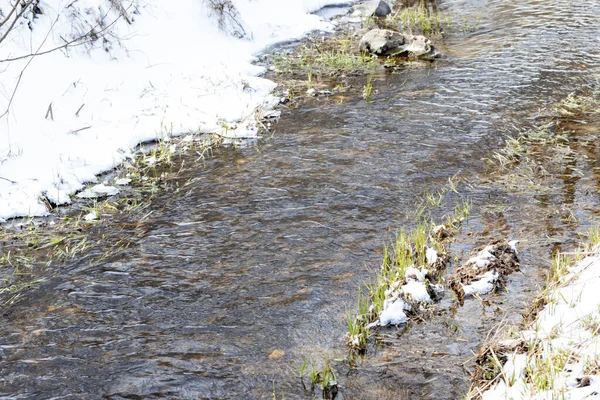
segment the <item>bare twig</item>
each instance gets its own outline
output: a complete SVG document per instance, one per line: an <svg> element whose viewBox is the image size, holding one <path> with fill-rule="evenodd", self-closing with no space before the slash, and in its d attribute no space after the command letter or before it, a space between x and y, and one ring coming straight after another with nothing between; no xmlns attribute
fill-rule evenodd
<svg viewBox="0 0 600 400"><path fill-rule="evenodd" d="M98 23L94 27L84 34L80 35L80 36L69 41L67 41L63 38L66 43L48 50L42 51L43 52L38 51L28 54L16 57L0 60L0 63L10 62L37 56L43 55L62 49L66 48L69 46L77 46L93 42L98 39L90 37L91 33L95 31L93 30L102 24ZM103 33L113 27L119 19L117 19L96 33L99 34ZM90 38L87 40L81 40L85 38Z"/></svg>
<svg viewBox="0 0 600 400"><path fill-rule="evenodd" d="M30 58L25 66L20 73L15 86L8 103L6 110L0 115L0 119L9 114L13 101L25 71L36 56L46 54L61 49L65 48L74 43L90 36L94 31L96 27L101 26L102 20L97 23L94 27L84 34L62 45L46 51L40 51L50 35L59 19L60 14L57 14L56 18L52 24L44 39L37 49L35 53L30 54L10 59L0 60L0 62L5 62L14 61L27 58ZM99 31L99 33L105 32L118 22L119 18L117 18L108 25ZM27 5L29 5L35 0L29 0ZM22 15L23 11L22 10L17 19ZM90 42L94 41L95 39L90 38ZM8 30L12 29L13 24ZM82 42L77 44L83 44Z"/></svg>
<svg viewBox="0 0 600 400"><path fill-rule="evenodd" d="M48 107L46 115L45 114L45 119L48 119L49 115L51 119L52 120L54 121L52 106L52 102L51 102Z"/></svg>
<svg viewBox="0 0 600 400"><path fill-rule="evenodd" d="M12 15L16 10L18 8L19 2L20 1L15 1L15 3L11 10L4 20L0 22L0 27L1 27L7 23L10 19Z"/></svg>
<svg viewBox="0 0 600 400"><path fill-rule="evenodd" d="M0 44L5 39L12 30L19 19L33 2L35 0L29 0L23 5L21 10L15 17L11 24L7 29L5 33L0 38ZM16 9L16 5L20 3L19 2L18 0L10 14ZM5 23L4 21L3 24Z"/></svg>
<svg viewBox="0 0 600 400"><path fill-rule="evenodd" d="M24 73L27 68L33 60L33 57L27 63L20 73L13 91L6 109L4 113L0 115L0 119L9 114L10 108L11 106ZM52 24L44 39L38 48L38 52L45 43L57 22L58 22L59 16L58 14L56 18Z"/></svg>
<svg viewBox="0 0 600 400"><path fill-rule="evenodd" d="M77 133L91 128L93 126L87 126L80 128L76 130L73 130L68 133L72 134L77 134Z"/></svg>
<svg viewBox="0 0 600 400"><path fill-rule="evenodd" d="M78 109L75 114L75 115L77 118L80 112L83 108L85 105L85 103L83 103Z"/></svg>

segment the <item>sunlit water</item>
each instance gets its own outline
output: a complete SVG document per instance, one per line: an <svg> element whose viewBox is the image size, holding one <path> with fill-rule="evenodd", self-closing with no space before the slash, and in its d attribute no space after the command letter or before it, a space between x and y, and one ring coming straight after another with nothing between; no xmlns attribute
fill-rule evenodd
<svg viewBox="0 0 600 400"><path fill-rule="evenodd" d="M0 395L9 398L241 398L310 398L298 378L303 357L320 366L324 358L344 358L344 311L354 309L359 286L372 278L380 260L382 244L401 226L412 226L416 199L427 188L435 189L457 173L470 180L446 201L445 208L463 196L473 200L473 214L451 249L456 255L495 236L527 239L521 246L522 273L510 277L508 292L489 297L489 307L474 299L457 309L448 293L441 303L441 314L424 323L412 323L405 330L389 329L388 345L373 348L352 372L335 360L341 398L459 398L469 388L462 366L494 324L505 318L518 322L518 313L543 282L542 272L553 246L574 244L577 230L586 229L600 204L597 150L593 142L581 146L589 161L577 161L551 182L553 186L543 198L510 191L492 181L487 181L482 157L489 157L502 143L505 135L516 135L519 128L532 125L539 109L552 105L587 82L600 63L600 4L596 2L487 0L442 2L438 7L479 25L474 33L454 33L437 46L445 56L438 61L375 79L372 103L360 99L309 104L283 117L273 138L253 148L221 149L203 163L195 160L198 166L180 179L195 179L185 190L160 194L152 203L153 214L142 224L143 235L116 221L133 245L98 265L85 261L57 271L4 316L0 329Z"/></svg>

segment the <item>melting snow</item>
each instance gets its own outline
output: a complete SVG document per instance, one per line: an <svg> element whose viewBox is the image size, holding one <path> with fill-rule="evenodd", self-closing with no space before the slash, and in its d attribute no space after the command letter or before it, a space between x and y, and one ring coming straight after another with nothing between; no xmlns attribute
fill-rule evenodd
<svg viewBox="0 0 600 400"><path fill-rule="evenodd" d="M471 295L476 293L480 294L484 294L488 293L493 290L494 286L494 282L499 278L499 274L492 271L488 271L482 275L481 274L481 279L474 281L467 285L463 285L464 293L466 295Z"/></svg>
<svg viewBox="0 0 600 400"><path fill-rule="evenodd" d="M386 304L383 311L380 314L379 321L381 326L402 324L407 322L408 318L404 311L410 307L401 299L396 299L395 301L387 303Z"/></svg>
<svg viewBox="0 0 600 400"><path fill-rule="evenodd" d="M40 197L44 196L56 205L70 202L69 195L83 189L87 182L96 182L96 175L115 167L128 157L131 149L141 142L194 132L219 132L230 139L256 137L255 109L271 109L280 100L270 94L276 84L258 76L265 68L251 64L260 50L273 43L298 38L310 30L330 30L330 24L310 12L340 0L237 0L238 23L246 35L241 40L220 30L217 18L211 16L203 0L181 0L176 3L154 0L122 0L130 23L121 17L112 0L46 0L38 3L43 14L25 13L0 46L0 60L22 57L2 64L0 89L0 143L0 214L0 218L46 215L48 211ZM98 21L110 29L106 42L101 39L31 58L28 54L48 51L98 27ZM0 0L0 9L9 10L16 0ZM9 23L0 28L1 37Z"/></svg>

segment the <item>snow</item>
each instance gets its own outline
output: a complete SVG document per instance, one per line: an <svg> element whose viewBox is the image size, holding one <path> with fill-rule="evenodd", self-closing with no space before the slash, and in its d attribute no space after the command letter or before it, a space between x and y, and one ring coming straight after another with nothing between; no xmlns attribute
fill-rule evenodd
<svg viewBox="0 0 600 400"><path fill-rule="evenodd" d="M487 246L476 255L476 256L469 259L465 264L472 264L474 269L479 269L484 267L488 265L491 261L495 259L494 255L490 253L493 249L493 246Z"/></svg>
<svg viewBox="0 0 600 400"><path fill-rule="evenodd" d="M115 185L124 186L130 184L132 180L129 178L119 178L114 181Z"/></svg>
<svg viewBox="0 0 600 400"><path fill-rule="evenodd" d="M480 280L473 281L467 285L463 285L463 289L466 296L476 294L484 294L488 293L493 290L494 286L494 282L496 282L499 276L499 274L493 271L488 271L480 276Z"/></svg>
<svg viewBox="0 0 600 400"><path fill-rule="evenodd" d="M88 188L81 192L77 194L77 197L82 198L96 198L110 196L115 195L119 193L119 191L116 187L112 186L108 186L103 184L99 184Z"/></svg>
<svg viewBox="0 0 600 400"><path fill-rule="evenodd" d="M408 318L404 311L409 307L402 299L397 299L392 302L387 302L380 314L379 321L381 326L393 325L397 325L408 322Z"/></svg>
<svg viewBox="0 0 600 400"><path fill-rule="evenodd" d="M600 393L600 377L595 374L593 366L600 360L600 338L598 334L600 319L600 255L594 255L586 258L573 267L569 268L569 273L563 279L563 286L553 290L548 299L548 303L538 314L531 328L516 333L525 343L538 343L537 347L541 353L541 357L545 360L560 354L569 354L569 362L564 369L553 371L553 384L551 390L539 391L527 380L526 370L541 371L537 366L540 360L528 359L526 354L509 355L507 363L503 367L503 375L498 382L483 394L482 398L487 400L498 399L546 399L563 398L572 400L590 398Z"/></svg>
<svg viewBox="0 0 600 400"><path fill-rule="evenodd" d="M433 302L427 290L426 282L426 277L428 270L424 268L420 269L411 266L406 269L404 276L405 279L394 282L385 292L385 299L383 309L380 313L378 320L368 325L367 328L372 328L376 326L397 325L407 322L408 318L405 312L412 309L411 303L426 303L430 304ZM432 289L441 292L444 290L438 285L432 285Z"/></svg>
<svg viewBox="0 0 600 400"><path fill-rule="evenodd" d="M432 303L432 300L427 291L424 283L419 281L410 281L401 287L401 291L405 296L413 301L419 302Z"/></svg>
<svg viewBox="0 0 600 400"><path fill-rule="evenodd" d="M436 250L432 248L428 247L426 249L426 257L427 263L428 265L432 265L436 263L438 259L438 255Z"/></svg>
<svg viewBox="0 0 600 400"><path fill-rule="evenodd" d="M240 25L230 22L229 26L245 32L243 39L223 32L203 0L181 0L176 3L160 0L122 0L131 25L123 18L110 0L40 0L42 15L25 12L24 17L0 44L0 115L0 157L0 219L22 216L42 216L48 214L43 197L56 204L68 204L71 195L83 189L86 183L96 183L98 174L114 168L131 155L131 149L141 142L194 132L213 132L231 139L256 137L258 130L254 119L255 109L274 107L280 100L270 94L276 84L258 76L264 69L251 64L257 52L276 42L299 38L308 31L330 29L331 25L317 16L308 13L340 0L235 0ZM103 38L33 57L27 55L51 50L92 30L107 29ZM14 1L0 0L1 10L9 10ZM0 29L0 37L5 33L6 25ZM1 60L26 56L9 62Z"/></svg>
<svg viewBox="0 0 600 400"><path fill-rule="evenodd" d="M86 221L93 221L98 219L97 213L94 211L92 211L88 213L82 218Z"/></svg>

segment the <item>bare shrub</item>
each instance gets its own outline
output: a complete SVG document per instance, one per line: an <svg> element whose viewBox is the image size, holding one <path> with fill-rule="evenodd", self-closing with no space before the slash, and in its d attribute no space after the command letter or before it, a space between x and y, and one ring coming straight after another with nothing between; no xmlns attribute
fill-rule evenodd
<svg viewBox="0 0 600 400"><path fill-rule="evenodd" d="M226 33L239 38L243 38L247 36L246 30L244 28L239 13L231 0L204 0L210 11L212 16L216 17L218 22L219 28Z"/></svg>

